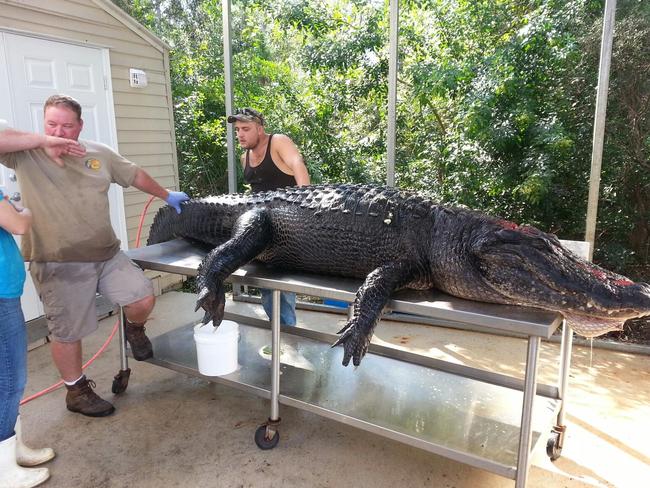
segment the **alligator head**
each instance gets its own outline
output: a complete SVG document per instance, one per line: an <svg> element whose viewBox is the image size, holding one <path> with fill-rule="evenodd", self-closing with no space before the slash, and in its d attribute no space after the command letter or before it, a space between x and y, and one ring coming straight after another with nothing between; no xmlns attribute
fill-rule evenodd
<svg viewBox="0 0 650 488"><path fill-rule="evenodd" d="M510 222L499 221L491 223L480 231L472 246L472 252L483 286L491 291L493 300L504 303L530 306L561 312L573 330L586 337L594 337L613 330L621 330L626 320L650 314L650 285L643 283L635 283L626 277L610 272L582 259L562 246L556 237L529 226L518 226Z"/></svg>

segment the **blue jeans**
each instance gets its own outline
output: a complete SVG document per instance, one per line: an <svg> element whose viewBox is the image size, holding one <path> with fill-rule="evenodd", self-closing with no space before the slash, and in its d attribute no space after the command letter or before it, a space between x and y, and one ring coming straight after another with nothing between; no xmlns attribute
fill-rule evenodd
<svg viewBox="0 0 650 488"><path fill-rule="evenodd" d="M280 297L280 321L281 325L296 326L296 315L295 311L296 303L296 294L292 292L281 292ZM271 320L272 314L272 298L273 294L272 290L266 289L260 289L262 304L267 315Z"/></svg>
<svg viewBox="0 0 650 488"><path fill-rule="evenodd" d="M14 429L18 414L19 404L25 388L27 372L27 337L24 318L20 303L20 298L12 298L8 299L0 298L0 442L14 436Z"/></svg>

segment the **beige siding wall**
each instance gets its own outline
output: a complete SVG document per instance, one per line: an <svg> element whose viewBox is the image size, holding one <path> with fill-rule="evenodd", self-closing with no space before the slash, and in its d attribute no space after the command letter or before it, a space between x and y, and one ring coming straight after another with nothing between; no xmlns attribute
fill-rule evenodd
<svg viewBox="0 0 650 488"><path fill-rule="evenodd" d="M173 126L172 102L170 98L169 69L164 46L133 29L110 13L110 8L104 9L104 2L89 0L0 0L0 27L18 30L44 37L105 47L109 51L118 143L120 153L146 170L164 187L178 190L178 175ZM148 196L133 188L124 189L126 220L130 247L134 246L140 214ZM147 71L148 87L138 89L129 87L129 68L138 68ZM142 239L146 239L153 216L162 203L157 199L149 208Z"/></svg>

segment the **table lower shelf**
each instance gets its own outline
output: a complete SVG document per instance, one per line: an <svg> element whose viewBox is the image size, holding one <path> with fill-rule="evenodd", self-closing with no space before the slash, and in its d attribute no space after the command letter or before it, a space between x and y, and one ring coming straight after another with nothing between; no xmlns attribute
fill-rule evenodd
<svg viewBox="0 0 650 488"><path fill-rule="evenodd" d="M309 411L509 478L515 479L523 396L522 392L391 358L369 353L358 368L341 366L343 348L282 332L281 339L280 403ZM221 377L203 376L198 371L192 324L183 326L152 339L155 355L149 362L166 368L231 386L269 398L271 383L270 330L240 323L240 336L237 371ZM540 440L546 442L560 401L558 401L537 395L533 415L533 447Z"/></svg>

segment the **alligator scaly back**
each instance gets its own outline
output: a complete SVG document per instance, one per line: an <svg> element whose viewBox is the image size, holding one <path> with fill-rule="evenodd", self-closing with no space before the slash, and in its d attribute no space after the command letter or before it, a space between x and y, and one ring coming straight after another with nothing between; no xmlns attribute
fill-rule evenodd
<svg viewBox="0 0 650 488"><path fill-rule="evenodd" d="M467 209L443 207L422 196L388 187L346 184L294 187L248 195L224 195L183 202L180 216L170 207L160 209L150 232L149 245L180 237L204 244L212 249L201 265L197 278L200 291L197 304L206 310L205 319L220 323L225 302L223 282L236 269L254 259L279 268L365 279L355 299L352 317L342 331L338 342L344 345L344 365L352 359L357 366L365 353L382 310L393 292L401 288L437 288L452 295L472 300L536 307L561 312L578 333L592 336L622 327L624 320L650 314L650 285L638 283L584 261L562 247L556 237L528 226L523 226Z"/></svg>
<svg viewBox="0 0 650 488"><path fill-rule="evenodd" d="M181 237L213 245L223 242L229 238L232 227L232 223L241 213L241 206L252 203L250 198L243 195L236 194L232 195L223 195L199 199L192 199L181 204L182 214L180 215L170 206L162 207L156 215L150 230L147 244L150 245Z"/></svg>

